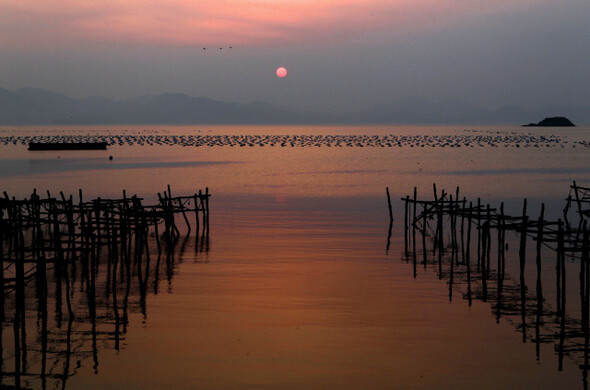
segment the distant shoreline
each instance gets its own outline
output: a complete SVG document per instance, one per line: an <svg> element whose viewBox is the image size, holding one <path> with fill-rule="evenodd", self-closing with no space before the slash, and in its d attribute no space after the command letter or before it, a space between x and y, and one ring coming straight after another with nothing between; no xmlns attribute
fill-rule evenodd
<svg viewBox="0 0 590 390"><path fill-rule="evenodd" d="M53 126L76 125L80 126L157 125L347 125L371 126L376 125L509 125L526 123L531 118L542 118L555 113L566 116L579 124L590 124L590 106L551 106L528 109L508 105L497 109L475 107L471 103L447 99L432 101L422 98L410 97L393 101L386 101L370 106L330 112L310 111L297 107L286 107L272 103L256 101L245 103L215 100L205 97L195 97L180 93L164 93L156 95L147 95L121 100L99 97L80 99L41 89L27 88L12 90L0 88L0 126L48 125Z"/></svg>

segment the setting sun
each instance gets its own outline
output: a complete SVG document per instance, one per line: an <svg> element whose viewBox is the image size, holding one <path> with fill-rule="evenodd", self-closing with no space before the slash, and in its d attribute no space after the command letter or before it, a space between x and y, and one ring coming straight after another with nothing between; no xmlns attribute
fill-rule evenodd
<svg viewBox="0 0 590 390"><path fill-rule="evenodd" d="M276 74L279 78L283 78L287 76L287 69L284 67L280 67L276 69Z"/></svg>

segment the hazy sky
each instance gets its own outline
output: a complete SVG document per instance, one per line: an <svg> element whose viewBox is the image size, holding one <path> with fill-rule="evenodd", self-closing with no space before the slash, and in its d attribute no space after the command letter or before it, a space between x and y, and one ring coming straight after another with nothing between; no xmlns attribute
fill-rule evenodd
<svg viewBox="0 0 590 390"><path fill-rule="evenodd" d="M467 101L484 108L497 108L507 105L535 108L549 104L590 105L590 0L315 0L120 0L82 1L4 0L0 4L0 88L38 87L77 97L96 95L118 98L166 92L178 92L228 101L246 102L256 100L313 110L346 111L414 96L435 100L450 98ZM276 78L274 70L284 65L290 73L283 79Z"/></svg>

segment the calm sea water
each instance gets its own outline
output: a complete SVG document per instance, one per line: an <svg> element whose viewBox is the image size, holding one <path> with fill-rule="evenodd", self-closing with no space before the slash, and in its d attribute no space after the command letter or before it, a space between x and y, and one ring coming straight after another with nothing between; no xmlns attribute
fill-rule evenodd
<svg viewBox="0 0 590 390"><path fill-rule="evenodd" d="M536 216L545 202L547 219L560 217L572 182L590 186L590 149L586 148L590 127L572 129L464 126L314 127L231 127L198 126L174 127L112 127L106 128L0 128L0 190L17 197L27 197L32 191L75 194L82 188L85 197L119 197L123 190L151 201L170 184L173 194L192 194L207 187L212 194L210 234L206 244L191 235L177 245L173 263L154 264L145 273L144 287L131 282L125 328L113 325L108 293L97 303L98 331L91 332L84 315L88 310L81 283L73 271L76 319L72 323L51 321L46 376L40 378L40 330L33 296L28 301L26 344L28 348L21 386L33 388L148 388L153 389L192 388L367 388L436 389L509 388L587 388L582 329L560 348L558 326L549 321L555 320L555 254L549 248L543 251L543 316L498 315L493 302L485 302L474 293L470 303L464 274L449 274L449 265L431 261L415 266L405 253L402 196L411 195L415 186L419 197L432 199L432 184L453 194L459 185L461 196L496 206L504 200L507 213L518 214L526 197L531 215ZM344 145L272 146L265 142L242 146L182 146L181 136L261 136L266 135L355 135L408 137L403 146ZM27 151L19 136L117 136L121 142L103 151ZM580 328L581 309L577 262L571 259L565 264L568 277L568 331ZM14 385L14 335L9 315L2 328L2 385ZM520 287L516 235L508 237L506 286ZM537 304L535 268L530 266L525 275L530 306ZM393 196L394 225L388 241L389 218L385 193L386 185ZM164 137L171 145L137 141L139 136ZM490 137L513 137L510 142L490 141ZM461 139L461 145L448 144L448 139ZM5 303L10 313L10 294ZM531 133L536 141L525 141ZM535 252L528 253L532 265Z"/></svg>

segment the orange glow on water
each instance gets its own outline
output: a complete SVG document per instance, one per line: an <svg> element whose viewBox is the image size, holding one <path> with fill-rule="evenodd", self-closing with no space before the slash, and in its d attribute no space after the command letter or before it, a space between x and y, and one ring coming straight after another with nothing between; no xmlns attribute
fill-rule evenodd
<svg viewBox="0 0 590 390"><path fill-rule="evenodd" d="M402 147L398 148L253 146L249 147L110 146L108 151L60 153L28 152L24 145L5 145L0 160L0 171L4 171L3 188L12 195L27 196L33 188L75 194L82 187L86 198L118 196L124 187L128 194L151 195L171 184L174 194L186 194L207 185L212 193L211 236L205 252L196 251L194 235L179 243L175 258L156 260L155 246L150 266L144 268L149 291L145 300L147 311L138 313L138 288L130 287L128 324L118 352L99 343L96 368L91 358L89 327L75 325L72 340L72 366L82 356L68 383L70 388L241 388L315 389L400 388L425 389L580 388L580 371L575 361L566 358L563 371L558 371L553 342L539 346L541 359L537 361L533 342L523 343L518 324L507 318L496 323L489 303L475 299L471 308L463 298L467 287L459 272L451 285L448 264L422 266L413 278L411 261L404 259L403 207L399 199L418 185L418 196L428 198L433 181L451 191L457 184L468 198L514 198L543 192L552 199L562 199L575 167L589 166L587 148L496 148ZM334 134L352 134L356 128L308 127L169 127L158 130L163 134L185 134L198 131L226 134ZM366 129L367 134L465 134L464 130L417 127L385 127ZM552 314L554 277L545 271L554 267L554 257L547 258L543 274L544 311ZM388 221L383 186L390 185L396 215L390 244L386 240ZM512 241L507 262L507 276L520 266ZM38 323L30 317L28 341L38 340ZM102 325L103 335L112 335L115 327L110 313ZM588 128L567 131L568 137L585 137ZM569 308L580 308L573 289L567 300ZM577 280L578 264L571 263L566 274ZM28 372L40 372L41 359L35 359ZM72 301L84 308L88 298L74 296ZM85 134L98 130L94 127L68 130ZM126 129L132 134L144 134L143 126ZM590 183L590 172L583 170L578 177ZM156 269L160 269L159 293L155 292ZM74 294L86 294L77 288L84 279L78 276ZM51 132L35 127L27 131L35 134ZM533 338L532 318L525 329ZM68 340L53 332L50 340ZM529 292L534 289L533 279L529 279ZM97 283L97 290L104 291L103 283ZM548 135L555 130L538 129ZM62 345L50 351L65 351ZM548 174L550 168L563 168ZM530 173L535 166L541 173Z"/></svg>

